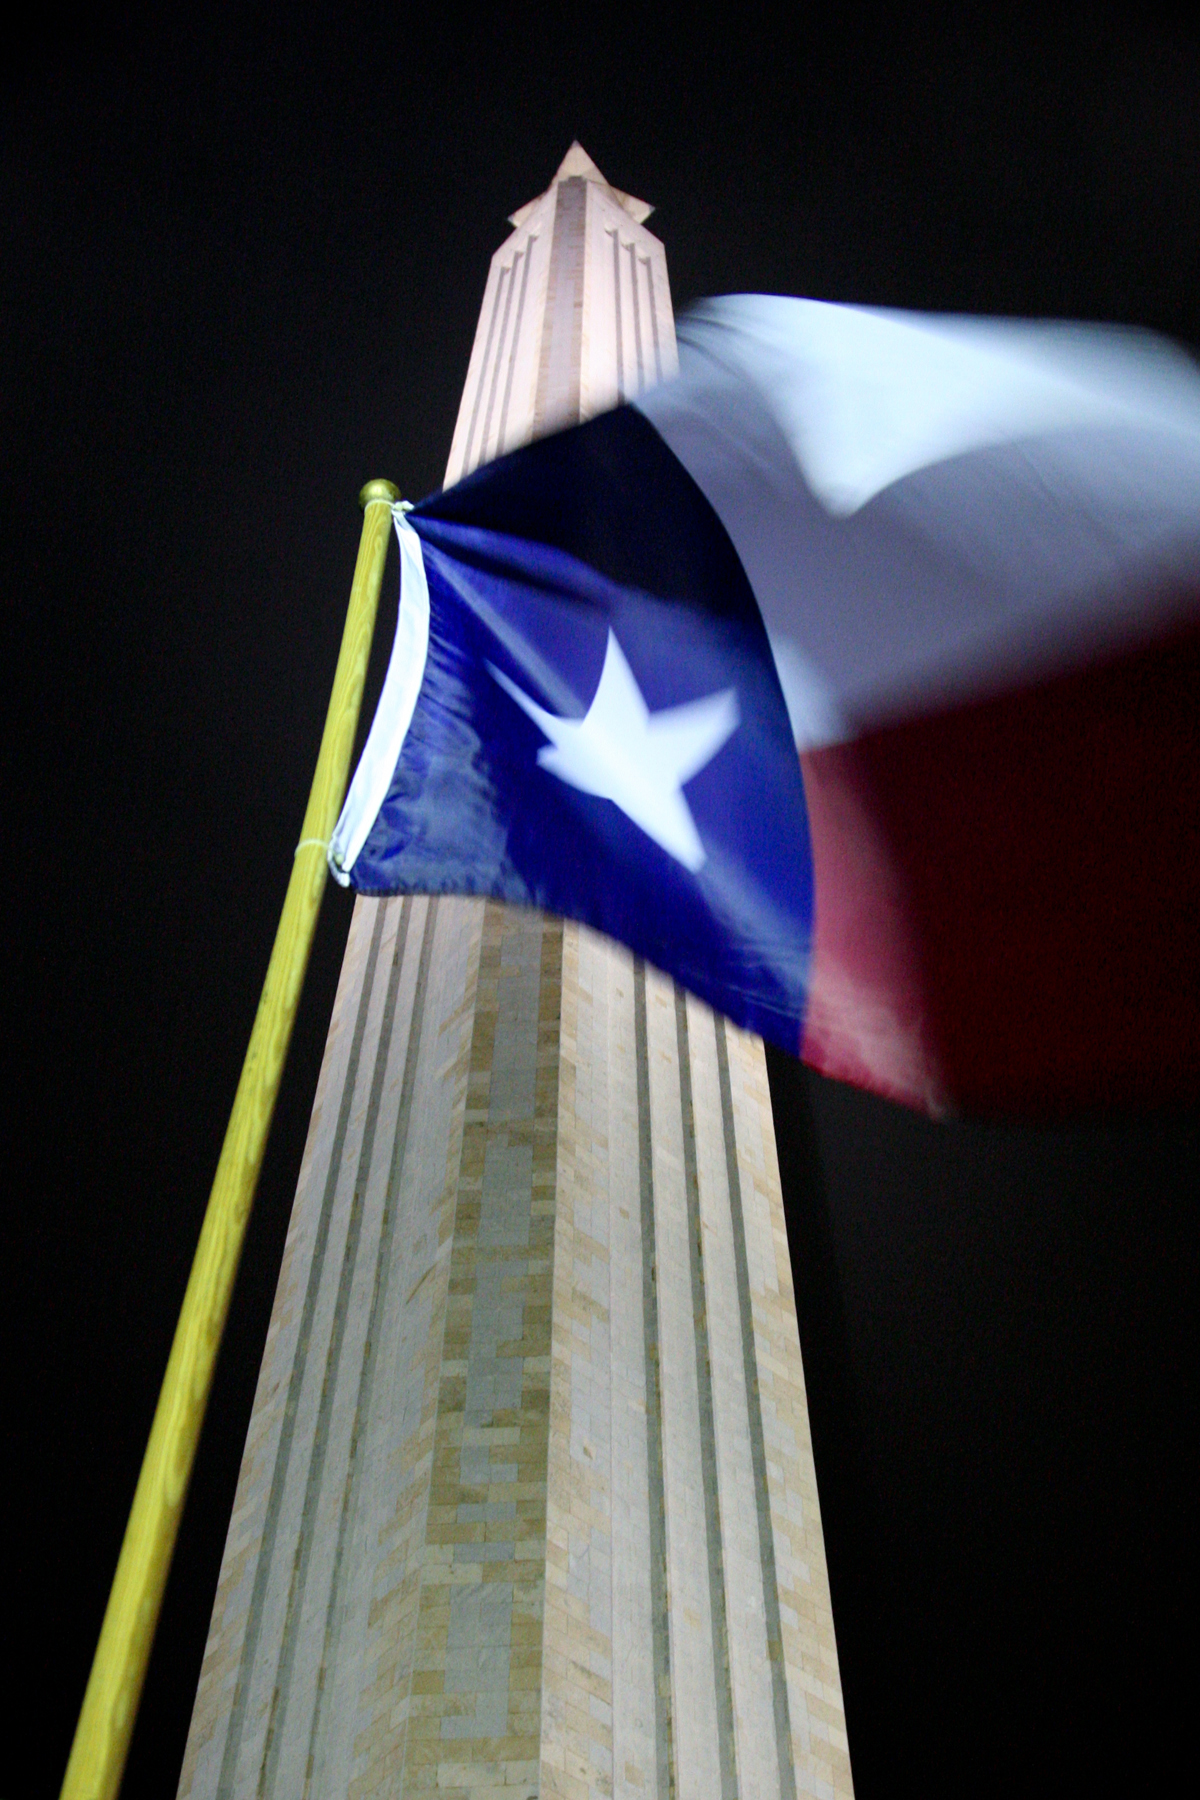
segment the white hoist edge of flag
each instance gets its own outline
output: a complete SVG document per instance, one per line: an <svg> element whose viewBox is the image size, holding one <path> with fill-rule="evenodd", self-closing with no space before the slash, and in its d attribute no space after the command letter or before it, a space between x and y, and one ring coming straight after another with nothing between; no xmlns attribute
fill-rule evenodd
<svg viewBox="0 0 1200 1800"><path fill-rule="evenodd" d="M429 591L420 539L406 517L407 506L401 502L392 508L400 555L401 589L397 630L381 696L367 740L330 843L328 861L333 878L342 886L349 886L349 874L385 798L409 728L425 672L430 630Z"/></svg>

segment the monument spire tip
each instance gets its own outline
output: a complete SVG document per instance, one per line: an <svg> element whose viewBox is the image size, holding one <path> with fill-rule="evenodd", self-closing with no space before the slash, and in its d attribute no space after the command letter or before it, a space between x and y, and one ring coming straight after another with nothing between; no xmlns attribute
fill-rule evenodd
<svg viewBox="0 0 1200 1800"><path fill-rule="evenodd" d="M594 161L576 138L571 144L550 185L551 190L564 180L581 178L599 185L638 224L644 223L654 209L650 204L613 187L606 179ZM523 224L544 195L539 195L536 199L525 204L509 217L509 222L516 227Z"/></svg>

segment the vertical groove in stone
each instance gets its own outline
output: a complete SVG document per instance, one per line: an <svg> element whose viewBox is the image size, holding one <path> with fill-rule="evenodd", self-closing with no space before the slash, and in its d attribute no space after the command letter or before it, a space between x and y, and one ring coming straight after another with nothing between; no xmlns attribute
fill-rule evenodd
<svg viewBox="0 0 1200 1800"><path fill-rule="evenodd" d="M491 361L497 316L499 307L500 289L503 284L504 271L500 270L497 279L497 284L493 296L488 328L480 374L475 394L467 440L464 452L464 473L474 466L471 459L475 441L475 435L483 393Z"/></svg>
<svg viewBox="0 0 1200 1800"><path fill-rule="evenodd" d="M663 379L662 349L658 323L658 310L654 300L653 272L649 260L646 258L646 268L649 297L649 309L655 364L655 382Z"/></svg>
<svg viewBox="0 0 1200 1800"><path fill-rule="evenodd" d="M527 242L523 252L518 252L514 259L514 271L517 262L523 259L523 266L519 298L508 353L508 362L504 393L497 435L497 450L500 454L507 448L506 441L507 424L524 314L536 234L532 234Z"/></svg>
<svg viewBox="0 0 1200 1800"><path fill-rule="evenodd" d="M490 436L493 413L503 367L505 349L508 342L508 325L520 256L519 251L509 266L501 271L500 285L506 289L499 335L496 344L487 403L480 442L481 460L486 456Z"/></svg>
<svg viewBox="0 0 1200 1800"><path fill-rule="evenodd" d="M782 1800L796 1800L796 1784L773 1531L771 1519L765 1445L747 1256L745 1224L733 1109L725 1018L715 1018L718 1075L734 1253L755 1496L778 1763Z"/></svg>
<svg viewBox="0 0 1200 1800"><path fill-rule="evenodd" d="M316 1701L313 1710L304 1791L309 1794L326 1704L326 1674L336 1654L340 1636L344 1550L357 1506L360 1471L359 1446L364 1442L370 1418L381 1325L393 1264L393 1246L400 1185L420 1051L429 971L439 900L429 900L424 921L397 1118L385 1194L362 1369L359 1381L328 1604ZM377 1080L382 1080L393 1036L397 994L404 964L414 900L405 897L394 952L387 1004L378 1055Z"/></svg>
<svg viewBox="0 0 1200 1800"><path fill-rule="evenodd" d="M323 1269L332 1212L341 1170L343 1150L358 1073L358 1068L384 921L384 907L378 907L355 1019L354 1030L322 1201L298 1338L289 1379L281 1433L266 1511L246 1629L217 1788L218 1800L231 1800L250 1684L256 1667L262 1614L271 1568L300 1395L304 1379L313 1320Z"/></svg>
<svg viewBox="0 0 1200 1800"><path fill-rule="evenodd" d="M650 1488L649 1503L655 1720L657 1759L657 1793L661 1800L674 1800L676 1790L673 1745L668 1607L667 1561L656 1280L654 1204L645 979L645 965L641 958L634 958L634 1012L639 1148L643 1305L645 1349L647 1464Z"/></svg>
<svg viewBox="0 0 1200 1800"><path fill-rule="evenodd" d="M713 1399L696 1152L694 1112L685 992L675 987L675 1004L692 1300L695 1325L695 1346L706 1539L712 1619L718 1743L721 1769L722 1800L738 1800L731 1675L719 1503Z"/></svg>
<svg viewBox="0 0 1200 1800"><path fill-rule="evenodd" d="M387 1376L408 1428L398 1439L381 1418L377 1451L387 1504L377 1519L366 1634L362 1647L364 1680L349 1730L352 1778L346 1790L344 1762L335 1792L357 1800L376 1794L385 1779L390 1793L408 1792L405 1775L412 1757L414 1788L428 1787L428 1742L412 1745L413 1733L420 1735L425 1696L421 1607L427 1563L437 1556L429 1530L436 1498L436 1448L444 1392L446 1331L452 1305L450 1291L454 1219L461 1174L486 907L482 902L430 901L439 911L429 930L423 1047L407 1121L411 1155L393 1159L392 1178L407 1197L404 1211L413 1235L396 1250L397 1270L411 1286L399 1305L400 1336L389 1340ZM449 1074L453 1080L448 1139L430 1138L421 1109ZM469 974L460 998L448 1011L442 979L452 957L451 942L468 944Z"/></svg>
<svg viewBox="0 0 1200 1800"><path fill-rule="evenodd" d="M635 245L631 243L627 246L630 265L630 279L634 337L637 366L637 391L640 392L646 385L641 326L638 275L638 259Z"/></svg>
<svg viewBox="0 0 1200 1800"><path fill-rule="evenodd" d="M305 1497L302 1528L290 1584L282 1647L258 1786L259 1796L273 1796L292 1687L292 1676L322 1487L329 1436L351 1295L360 1246L366 1184L369 1178L400 970L398 958L393 959L357 1166L337 1296L332 1337L327 1357ZM376 959L388 903L379 903L373 949Z"/></svg>
<svg viewBox="0 0 1200 1800"><path fill-rule="evenodd" d="M614 228L607 234L612 238L613 256L614 314L617 378L617 395L619 402L627 398L624 369L622 304L621 295L620 256L619 231Z"/></svg>
<svg viewBox="0 0 1200 1800"><path fill-rule="evenodd" d="M533 1470L525 1464L526 1481L532 1474L541 1487L539 1495L517 1504L524 1536L517 1549L528 1558L531 1546L536 1546L536 1629L531 1632L521 1679L529 1683L534 1710L528 1720L530 1728L529 1755L535 1760L540 1753L541 1703L545 1655L545 1571L549 1477L552 1298L556 1217L564 930L561 918L542 916L538 990L529 1239L530 1259L522 1324L523 1361L521 1395L522 1432L527 1451L533 1450ZM512 1719L509 1730L519 1729L518 1720Z"/></svg>

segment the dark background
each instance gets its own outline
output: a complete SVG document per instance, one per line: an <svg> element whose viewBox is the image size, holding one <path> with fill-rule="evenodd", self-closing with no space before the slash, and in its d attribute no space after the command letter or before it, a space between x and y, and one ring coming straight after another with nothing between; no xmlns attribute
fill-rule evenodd
<svg viewBox="0 0 1200 1800"><path fill-rule="evenodd" d="M12 1654L0 1790L30 1799L56 1794L303 811L357 546L359 483L384 474L417 497L440 483L488 264L511 210L543 189L576 135L615 184L656 202L678 310L697 295L744 288L907 306L1140 321L1200 344L1200 44L1183 10L913 8L917 24L839 8L794 9L787 29L751 5L663 22L600 8L430 10L375 6L197 9L186 19L46 8L26 42L7 45L0 103L0 306L5 758L5 1484L10 1500L3 1636ZM1119 1116L1048 1125L927 1122L773 1059L772 1079L855 1775L861 1800L917 1789L924 1795L1163 1792L1194 1770L1189 1443L1198 1115ZM126 1796L173 1794L349 909L328 896L132 1752Z"/></svg>

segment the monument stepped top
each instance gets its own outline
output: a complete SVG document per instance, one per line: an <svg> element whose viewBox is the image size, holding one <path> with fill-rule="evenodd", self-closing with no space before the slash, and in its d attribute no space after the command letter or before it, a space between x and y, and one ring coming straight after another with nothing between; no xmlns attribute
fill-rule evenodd
<svg viewBox="0 0 1200 1800"><path fill-rule="evenodd" d="M650 204L621 191L609 184L592 159L576 139L571 144L550 185L551 189L566 178L579 177L597 184L639 224L643 223L654 209ZM545 195L539 195L510 215L509 222L515 227L522 225Z"/></svg>

